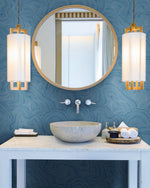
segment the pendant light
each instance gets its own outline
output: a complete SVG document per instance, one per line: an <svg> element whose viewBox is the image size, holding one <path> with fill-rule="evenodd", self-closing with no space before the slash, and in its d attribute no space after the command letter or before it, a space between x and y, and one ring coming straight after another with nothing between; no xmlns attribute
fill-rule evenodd
<svg viewBox="0 0 150 188"><path fill-rule="evenodd" d="M30 82L30 37L31 36L27 35L27 31L26 29L22 29L20 23L19 25L20 19L20 1L18 0L18 23L16 26L16 28L10 28L10 34L7 35L7 81L10 82L10 90L27 90L28 88L28 82Z"/></svg>
<svg viewBox="0 0 150 188"><path fill-rule="evenodd" d="M138 27L136 26L135 19L135 0L133 0L133 22L130 26L130 27L125 29L125 34L122 35L122 81L125 82L126 82L126 89L129 90L143 90L144 88L144 81L146 81L146 35L147 34L143 33L143 28L142 26Z"/></svg>

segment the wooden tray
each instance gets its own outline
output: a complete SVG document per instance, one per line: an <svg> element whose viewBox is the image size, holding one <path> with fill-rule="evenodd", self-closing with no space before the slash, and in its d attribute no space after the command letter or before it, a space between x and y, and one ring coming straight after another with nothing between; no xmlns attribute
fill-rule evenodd
<svg viewBox="0 0 150 188"><path fill-rule="evenodd" d="M138 128L134 127L117 127L116 130L121 131L122 128L124 128L128 130L132 129L131 128L136 130L137 132L138 130ZM111 130L115 129L112 127L107 128L110 130Z"/></svg>
<svg viewBox="0 0 150 188"><path fill-rule="evenodd" d="M119 138L106 138L107 142L117 144L131 144L140 143L141 139L140 137L135 138L137 139L127 138L129 139Z"/></svg>

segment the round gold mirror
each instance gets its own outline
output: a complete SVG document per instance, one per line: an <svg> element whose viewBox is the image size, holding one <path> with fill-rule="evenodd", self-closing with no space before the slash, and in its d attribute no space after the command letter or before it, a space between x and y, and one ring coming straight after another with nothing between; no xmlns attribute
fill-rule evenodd
<svg viewBox="0 0 150 188"><path fill-rule="evenodd" d="M34 63L38 71L45 80L59 88L70 90L81 90L89 88L97 84L106 78L113 68L117 58L118 48L117 36L112 26L106 18L101 14L97 11L91 8L84 6L76 5L72 5L59 8L51 12L44 17L37 26L33 35L32 42L32 55Z"/></svg>

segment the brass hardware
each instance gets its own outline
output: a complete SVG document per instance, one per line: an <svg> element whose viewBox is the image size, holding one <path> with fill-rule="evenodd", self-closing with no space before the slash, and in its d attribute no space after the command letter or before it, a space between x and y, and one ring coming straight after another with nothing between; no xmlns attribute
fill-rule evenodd
<svg viewBox="0 0 150 188"><path fill-rule="evenodd" d="M18 24L17 23L16 28L10 28L10 34L13 34L15 31L17 34L22 33L27 34L27 29L22 29L20 24Z"/></svg>
<svg viewBox="0 0 150 188"><path fill-rule="evenodd" d="M138 26L137 28L136 23L132 23L129 28L125 28L125 33L132 32L139 32L137 31L142 32L143 32L143 27L142 26Z"/></svg>
<svg viewBox="0 0 150 188"><path fill-rule="evenodd" d="M144 82L142 81L138 82L138 81L135 82L131 81L131 84L128 80L126 83L126 90L143 90L144 88Z"/></svg>
<svg viewBox="0 0 150 188"><path fill-rule="evenodd" d="M36 40L35 42L35 46L38 46L38 42Z"/></svg>
<svg viewBox="0 0 150 188"><path fill-rule="evenodd" d="M27 82L23 82L24 83L24 87L21 87L21 83L22 83L21 81L17 81L17 87L14 86L14 83L16 83L11 81L10 84L10 90L28 90L28 82L26 81Z"/></svg>

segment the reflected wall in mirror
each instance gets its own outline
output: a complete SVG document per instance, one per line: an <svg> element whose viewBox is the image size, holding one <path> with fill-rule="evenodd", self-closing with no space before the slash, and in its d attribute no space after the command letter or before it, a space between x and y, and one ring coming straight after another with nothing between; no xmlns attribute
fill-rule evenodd
<svg viewBox="0 0 150 188"><path fill-rule="evenodd" d="M82 6L73 5L71 6L62 7L51 12L43 18L37 27L34 33L32 41L32 54L35 66L41 75L48 81L54 85L61 88L71 90L77 90L86 89L95 85L104 79L111 71L115 63L117 57L118 49L117 37L113 28L106 18L98 12L88 7Z"/></svg>

